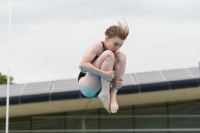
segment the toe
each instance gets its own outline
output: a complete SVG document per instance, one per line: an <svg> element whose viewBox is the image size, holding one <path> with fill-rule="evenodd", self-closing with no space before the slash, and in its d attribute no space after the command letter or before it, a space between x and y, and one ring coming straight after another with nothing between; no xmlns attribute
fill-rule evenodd
<svg viewBox="0 0 200 133"><path fill-rule="evenodd" d="M118 109L118 108L116 108L115 111L116 114Z"/></svg>
<svg viewBox="0 0 200 133"><path fill-rule="evenodd" d="M114 109L114 113L117 113L118 107L115 107Z"/></svg>
<svg viewBox="0 0 200 133"><path fill-rule="evenodd" d="M111 107L111 112L114 113L114 107Z"/></svg>
<svg viewBox="0 0 200 133"><path fill-rule="evenodd" d="M114 107L113 109L113 113L116 113L116 109Z"/></svg>

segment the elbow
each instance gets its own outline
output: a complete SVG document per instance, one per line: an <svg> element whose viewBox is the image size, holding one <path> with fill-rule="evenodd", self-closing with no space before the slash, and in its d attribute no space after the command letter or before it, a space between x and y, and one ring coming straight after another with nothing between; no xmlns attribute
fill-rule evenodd
<svg viewBox="0 0 200 133"><path fill-rule="evenodd" d="M84 64L81 62L79 65L79 69L83 69L84 68Z"/></svg>
<svg viewBox="0 0 200 133"><path fill-rule="evenodd" d="M79 65L79 69L84 70L88 68L88 63L87 62L83 62L81 61Z"/></svg>

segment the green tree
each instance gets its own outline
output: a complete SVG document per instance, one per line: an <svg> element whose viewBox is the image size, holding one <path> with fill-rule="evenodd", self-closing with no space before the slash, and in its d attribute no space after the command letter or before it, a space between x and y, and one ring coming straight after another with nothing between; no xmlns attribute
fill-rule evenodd
<svg viewBox="0 0 200 133"><path fill-rule="evenodd" d="M0 73L0 84L7 84L7 76ZM10 76L10 84L14 84L11 82L13 81L13 77Z"/></svg>

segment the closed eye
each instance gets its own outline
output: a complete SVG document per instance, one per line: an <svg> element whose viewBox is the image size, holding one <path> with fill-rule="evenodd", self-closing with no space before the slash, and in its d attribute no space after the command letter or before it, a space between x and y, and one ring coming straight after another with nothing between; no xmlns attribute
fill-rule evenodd
<svg viewBox="0 0 200 133"><path fill-rule="evenodd" d="M115 46L117 46L121 47L121 45L120 45L116 43L115 42Z"/></svg>

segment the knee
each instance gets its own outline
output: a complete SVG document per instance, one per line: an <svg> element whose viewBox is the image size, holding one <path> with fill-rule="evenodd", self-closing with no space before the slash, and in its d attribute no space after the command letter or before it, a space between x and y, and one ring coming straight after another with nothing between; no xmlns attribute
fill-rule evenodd
<svg viewBox="0 0 200 133"><path fill-rule="evenodd" d="M126 63L126 55L123 53L118 53L116 56L117 62L120 63L118 62L122 63Z"/></svg>
<svg viewBox="0 0 200 133"><path fill-rule="evenodd" d="M112 60L115 60L115 56L113 52L109 50L105 50L107 51L104 51L104 53L106 56L108 58Z"/></svg>

